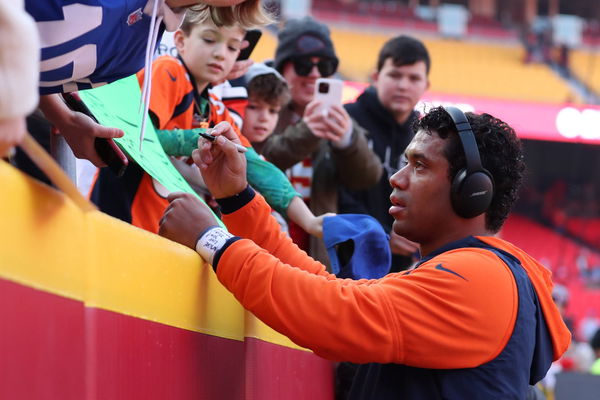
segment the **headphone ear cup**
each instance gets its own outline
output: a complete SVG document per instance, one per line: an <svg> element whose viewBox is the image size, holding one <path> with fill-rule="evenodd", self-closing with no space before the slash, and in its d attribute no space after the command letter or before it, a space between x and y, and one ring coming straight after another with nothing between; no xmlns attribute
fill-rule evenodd
<svg viewBox="0 0 600 400"><path fill-rule="evenodd" d="M467 169L462 169L456 174L451 187L451 203L456 214L463 218L473 218L487 211L491 203L493 196L493 181L491 176L486 170L477 171L467 175Z"/></svg>

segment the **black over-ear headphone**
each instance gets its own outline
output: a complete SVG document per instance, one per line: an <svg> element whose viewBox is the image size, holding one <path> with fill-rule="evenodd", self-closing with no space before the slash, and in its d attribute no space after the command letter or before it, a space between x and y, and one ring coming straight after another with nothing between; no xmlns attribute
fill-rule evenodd
<svg viewBox="0 0 600 400"><path fill-rule="evenodd" d="M467 218L473 218L487 211L491 203L494 192L494 183L491 174L482 166L479 152L473 131L464 113L459 109L455 107L445 107L446 112L450 115L458 132L459 137L465 154L466 162L466 168L459 170L453 179L451 187L451 201L453 209L460 217Z"/></svg>

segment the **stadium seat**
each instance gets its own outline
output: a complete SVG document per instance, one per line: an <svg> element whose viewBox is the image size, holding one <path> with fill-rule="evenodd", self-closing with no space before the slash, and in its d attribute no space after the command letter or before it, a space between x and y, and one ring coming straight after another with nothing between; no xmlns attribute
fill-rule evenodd
<svg viewBox="0 0 600 400"><path fill-rule="evenodd" d="M566 84L547 67L542 65L523 63L523 50L519 43L505 44L476 42L427 37L421 37L431 53L432 62L431 79L431 90L436 92L516 100L560 103L570 101L579 101ZM374 69L379 49L393 34L363 30L332 27L332 36L339 56L342 61L340 65L340 72L348 79L367 82L370 72Z"/></svg>
<svg viewBox="0 0 600 400"><path fill-rule="evenodd" d="M596 52L592 52L585 50L572 50L570 54L570 67L573 74L597 94L600 94L600 53Z"/></svg>

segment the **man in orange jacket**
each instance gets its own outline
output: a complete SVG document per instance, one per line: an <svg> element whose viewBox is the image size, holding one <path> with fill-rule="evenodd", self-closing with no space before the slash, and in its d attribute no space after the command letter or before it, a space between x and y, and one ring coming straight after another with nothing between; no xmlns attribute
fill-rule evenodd
<svg viewBox="0 0 600 400"><path fill-rule="evenodd" d="M390 274L378 280L342 280L326 272L324 266L300 251L279 229L263 199L247 187L243 161L230 141L237 138L227 126L221 124L216 131L222 135L214 144L204 143L194 157L210 190L219 202L228 231L218 227L207 209L189 195L172 195L161 225L161 234L197 250L213 266L220 281L249 310L274 329L325 358L360 363L349 397L355 399L524 399L529 388L544 377L552 361L558 359L568 347L571 336L552 300L550 272L525 252L495 236L503 224L516 197L524 169L520 142L511 126L487 114L465 114L453 107L430 110L418 123L416 135L405 151L406 165L390 178L392 188L390 213L394 218L394 232L421 244L422 258L414 270ZM369 262L368 253L362 260Z"/></svg>

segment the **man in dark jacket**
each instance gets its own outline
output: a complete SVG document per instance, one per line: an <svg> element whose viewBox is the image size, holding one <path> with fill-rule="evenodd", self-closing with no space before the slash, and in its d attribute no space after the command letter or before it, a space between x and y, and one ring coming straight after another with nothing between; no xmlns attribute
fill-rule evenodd
<svg viewBox="0 0 600 400"><path fill-rule="evenodd" d="M369 132L369 145L379 157L385 170L377 185L365 190L354 191L342 188L339 195L339 213L361 213L368 214L376 218L390 235L390 242L392 253L392 261L391 272L403 270L412 264L412 258L419 245L393 233L392 228L393 219L388 212L390 201L389 197L391 192L389 181L390 176L401 167L402 154L413 136L412 125L418 114L415 110L415 106L429 86L428 74L430 69L430 57L423 43L416 39L406 36L398 36L385 43L379 54L376 71L372 75L373 84L360 95L356 102L346 105L346 109L350 116Z"/></svg>

